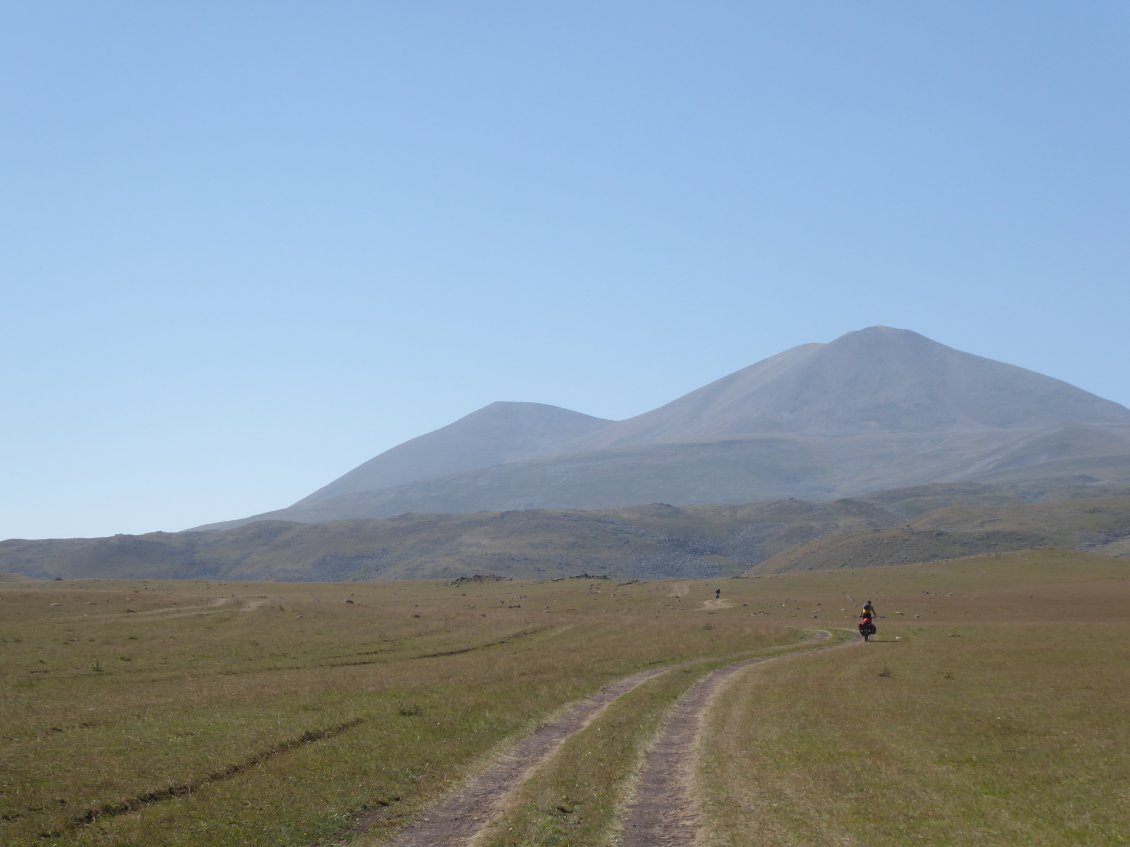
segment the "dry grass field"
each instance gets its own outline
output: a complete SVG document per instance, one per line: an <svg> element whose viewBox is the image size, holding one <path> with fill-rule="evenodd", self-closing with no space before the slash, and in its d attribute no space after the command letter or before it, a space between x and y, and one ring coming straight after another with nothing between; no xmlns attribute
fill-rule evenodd
<svg viewBox="0 0 1130 847"><path fill-rule="evenodd" d="M0 596L0 845L291 845L386 845L424 810L571 704L639 671L673 668L625 694L577 732L523 784L480 838L480 845L614 845L642 756L683 691L709 671L754 656L804 651L817 629L849 636L857 604L870 596L881 613L879 639L870 644L742 669L723 686L706 715L697 774L702 844L1122 844L1130 835L1130 562L1080 554L1040 552L917 566L754 577L708 583L608 581L310 584L130 582L4 582Z"/></svg>

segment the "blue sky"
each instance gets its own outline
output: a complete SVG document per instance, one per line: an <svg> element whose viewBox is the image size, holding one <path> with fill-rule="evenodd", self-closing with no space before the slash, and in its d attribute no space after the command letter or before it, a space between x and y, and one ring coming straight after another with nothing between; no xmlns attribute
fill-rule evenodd
<svg viewBox="0 0 1130 847"><path fill-rule="evenodd" d="M954 348L1024 366L1130 406L1126 321L1130 306L1130 5L1123 2L492 2L43 2L4 2L0 42L0 283L3 292L0 538L88 536L180 529L286 506L374 455L498 400L538 401L616 420L634 415L787 348L879 324L912 329Z"/></svg>

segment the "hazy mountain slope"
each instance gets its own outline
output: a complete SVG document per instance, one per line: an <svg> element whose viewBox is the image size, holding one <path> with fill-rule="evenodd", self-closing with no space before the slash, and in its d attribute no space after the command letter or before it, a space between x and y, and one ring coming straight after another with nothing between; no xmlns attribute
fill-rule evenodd
<svg viewBox="0 0 1130 847"><path fill-rule="evenodd" d="M177 578L307 580L317 581L416 578L449 578L485 573L524 578L554 578L588 572L631 578L652 578L735 575L774 552L829 533L893 525L893 519L873 504L851 501L814 504L790 500L782 503L683 509L658 504L630 509L589 511L536 510L450 515L404 515L390 519L313 523L257 522L225 531L166 533L93 539L0 542L0 566L43 578Z"/></svg>
<svg viewBox="0 0 1130 847"><path fill-rule="evenodd" d="M765 425L765 418L773 414L770 407L774 386L787 382L811 360L819 356L824 345L810 344L791 349L707 385L654 410L599 430L580 444L581 449L595 450L618 446L707 441L729 436L771 432L800 432L785 426Z"/></svg>
<svg viewBox="0 0 1130 847"><path fill-rule="evenodd" d="M421 482L303 502L289 508L208 528L227 529L256 520L321 521L388 517L409 512L456 513L544 508L596 509L625 507L644 502L668 502L676 505L746 503L794 498L820 500L860 496L871 492L969 478L973 468L980 476L1021 437L1011 430L980 429L945 433L877 433L831 438L792 436L768 436L697 443L644 445L496 466ZM1098 455L1078 454L1046 480L1044 492L1101 483L1130 483L1130 454L1123 467L1106 455L1105 448ZM1038 464L1008 473L1006 483L1021 485L1049 476L1050 471Z"/></svg>
<svg viewBox="0 0 1130 847"><path fill-rule="evenodd" d="M994 486L975 482L939 483L895 489L869 494L865 499L886 511L907 521L929 512L955 505L968 505L974 507L989 509L1020 505L1040 499L1041 494L1023 488Z"/></svg>
<svg viewBox="0 0 1130 847"><path fill-rule="evenodd" d="M1130 542L1130 496L1118 496L1013 505L993 509L962 504L929 511L903 526L867 532L834 533L769 556L751 571L757 573L804 569L824 569L937 561L986 553L1050 547L1069 548L1120 555Z"/></svg>
<svg viewBox="0 0 1130 847"><path fill-rule="evenodd" d="M459 513L540 508L623 508L643 502L665 502L681 505L769 501L791 497L822 500L861 493L890 485L909 485L934 479L963 451L976 455L1001 443L999 437L923 441L916 436L854 438L835 440L779 436L684 444L642 445L493 467L425 482L307 502L257 518L312 521L390 516L407 512ZM895 441L906 462L893 466L884 461Z"/></svg>
<svg viewBox="0 0 1130 847"><path fill-rule="evenodd" d="M967 471L967 476L978 480L1003 482L1012 479L1023 479L1029 469L1038 468L1049 478L1096 473L1100 476L1109 476L1113 471L1130 469L1130 426L1097 426L1080 423L1075 423L1027 433L999 449L987 454Z"/></svg>
<svg viewBox="0 0 1130 847"><path fill-rule="evenodd" d="M224 528L253 519L283 519L309 522L372 517L387 517L408 512L457 513L544 508L598 508L627 506L650 502L702 503L751 501L793 495L825 498L829 491L818 483L822 466L818 446L783 438L756 441L671 446L663 445L566 456L548 460L513 463L412 484L301 503L291 508L214 528ZM805 485L806 479L817 479L817 485Z"/></svg>
<svg viewBox="0 0 1130 847"><path fill-rule="evenodd" d="M606 426L608 421L548 405L533 403L496 402L440 429L408 441L375 457L306 497L296 505L362 491L376 490L492 466L559 453L580 438Z"/></svg>
<svg viewBox="0 0 1130 847"><path fill-rule="evenodd" d="M0 569L42 578L128 578L263 579L313 581L452 578L487 573L516 578L556 578L590 572L625 579L726 577L751 571L848 567L924 561L989 552L1049 546L1070 547L1119 555L1130 545L1130 495L1036 504L1018 503L996 508L966 505L941 488L886 492L877 498L893 505L922 504L935 497L948 504L909 521L875 502L855 499L815 502L794 500L744 505L677 507L665 504L593 511L541 510L444 515L410 514L388 519L308 523L258 522L226 531L170 533L91 539L0 542ZM1011 494L979 486L972 491L976 503L1010 500Z"/></svg>

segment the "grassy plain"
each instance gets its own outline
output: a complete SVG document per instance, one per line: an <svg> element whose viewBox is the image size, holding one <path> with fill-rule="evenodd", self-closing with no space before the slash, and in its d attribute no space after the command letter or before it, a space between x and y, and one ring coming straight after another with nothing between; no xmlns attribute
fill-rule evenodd
<svg viewBox="0 0 1130 847"><path fill-rule="evenodd" d="M413 816L563 706L646 667L680 665L622 698L535 774L483 844L594 845L613 843L615 822L643 751L675 698L711 666L798 645L811 629L851 628L858 603L871 597L881 614L879 640L854 649L742 670L722 691L708 720L701 776L707 844L1121 844L1130 833L1130 562L1080 554L1043 552L971 559L937 565L751 577L713 582L560 582L311 584L122 582L5 582L0 594L0 845L382 845Z"/></svg>
<svg viewBox="0 0 1130 847"><path fill-rule="evenodd" d="M82 582L6 583L0 593L0 843L7 845L309 845L347 839L358 820L371 815L370 840L396 830L420 808L559 707L643 668L795 643L799 633L747 614L712 614L704 610L707 587L658 583L619 585L609 580L570 580L553 583L398 583L326 585Z"/></svg>
<svg viewBox="0 0 1130 847"><path fill-rule="evenodd" d="M1130 565L1128 561L1044 551L845 575L813 574L790 579L791 590L800 597L845 589L865 574L881 614L878 639L850 652L748 670L720 695L709 718L701 777L709 834L704 847L753 844L794 845L1109 845L1130 843Z"/></svg>

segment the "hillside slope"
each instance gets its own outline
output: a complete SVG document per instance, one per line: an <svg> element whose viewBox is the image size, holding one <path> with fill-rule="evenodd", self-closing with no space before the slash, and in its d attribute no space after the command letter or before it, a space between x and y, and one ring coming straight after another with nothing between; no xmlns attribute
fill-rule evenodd
<svg viewBox="0 0 1130 847"><path fill-rule="evenodd" d="M930 511L901 526L862 532L832 533L773 555L752 569L751 573L780 572L929 562L982 554L1040 548L1066 548L1124 557L1130 549L1130 496L1118 496L987 508L963 503Z"/></svg>
<svg viewBox="0 0 1130 847"><path fill-rule="evenodd" d="M967 485L922 487L883 493L873 498L812 502L789 500L761 504L679 507L663 504L609 510L536 510L444 515L408 514L393 518L314 523L260 522L223 531L167 533L94 539L0 542L0 569L42 578L168 578L315 581L454 578L486 573L516 578L551 579L586 573L629 579L728 577L754 572L919 562L989 552L1046 547L1069 547L1114 555L1126 554L1130 540L1130 494L1053 502L1031 502L1037 491Z"/></svg>
<svg viewBox="0 0 1130 847"><path fill-rule="evenodd" d="M780 549L833 532L890 525L894 519L875 505L850 501L817 504L789 501L781 503L681 509L661 504L621 510L571 511L530 510L462 515L405 515L388 519L314 523L260 522L223 531L164 533L96 539L0 542L0 567L44 578L140 578L263 579L309 581L448 578L484 573L524 578L559 578L584 572L639 578L735 575Z"/></svg>

